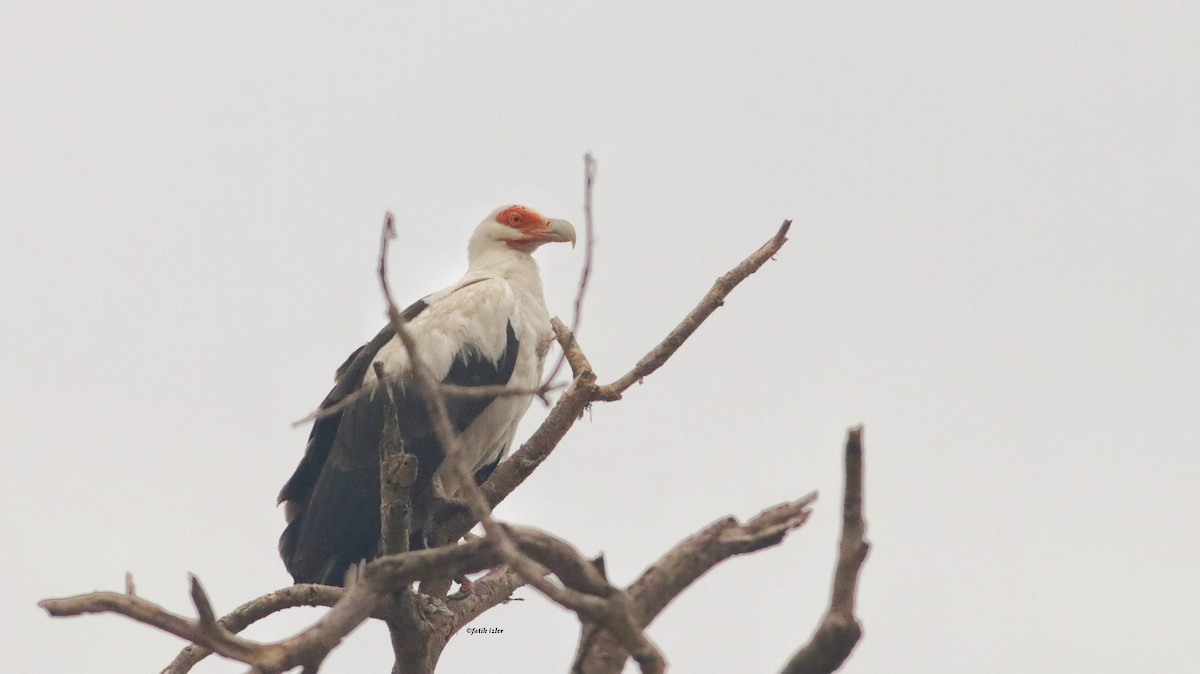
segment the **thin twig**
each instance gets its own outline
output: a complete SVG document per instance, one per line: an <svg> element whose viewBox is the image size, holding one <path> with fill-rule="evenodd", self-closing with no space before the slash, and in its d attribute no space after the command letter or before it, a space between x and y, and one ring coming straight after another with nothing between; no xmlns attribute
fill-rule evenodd
<svg viewBox="0 0 1200 674"><path fill-rule="evenodd" d="M577 377L584 372L594 372L590 362L579 346L574 334L562 322L558 317L552 317L551 326L559 343L567 362L571 369L573 377Z"/></svg>
<svg viewBox="0 0 1200 674"><path fill-rule="evenodd" d="M437 390L449 398L475 399L530 395L536 397L544 404L549 404L548 394L565 387L565 383L548 381L535 388L497 385L464 386L442 383L437 383ZM370 394L385 383L398 383L404 379L405 373L388 373L369 382L363 382L361 387L341 398L336 402L316 410L302 418L292 422L291 427L298 427L310 422L331 416L343 411L357 400Z"/></svg>
<svg viewBox="0 0 1200 674"><path fill-rule="evenodd" d="M577 334L581 321L583 300L589 283L592 268L594 241L594 221L592 213L592 199L593 185L596 175L596 162L590 153L586 153L584 157L585 170L584 193L585 239L584 261L574 304L574 313L569 333L573 336ZM567 357L567 347L564 346L557 361L550 374L545 378L543 386L555 380Z"/></svg>
<svg viewBox="0 0 1200 674"><path fill-rule="evenodd" d="M610 384L599 387L596 399L610 401L619 399L624 391L661 367L713 312L722 305L726 296L747 277L755 272L776 254L786 242L792 220L785 220L775 235L750 256L730 271L719 278L697 306L655 347L649 352L626 374Z"/></svg>
<svg viewBox="0 0 1200 674"><path fill-rule="evenodd" d="M525 395L537 397L545 404L549 404L548 394L566 387L567 383L548 381L536 388L524 388L510 387L503 385L488 385L468 386L440 383L437 390L443 395L449 398L480 399L520 395Z"/></svg>

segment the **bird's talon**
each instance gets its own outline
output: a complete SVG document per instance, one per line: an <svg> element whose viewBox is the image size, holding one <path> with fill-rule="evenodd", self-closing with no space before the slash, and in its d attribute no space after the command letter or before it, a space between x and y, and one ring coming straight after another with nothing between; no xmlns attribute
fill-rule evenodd
<svg viewBox="0 0 1200 674"><path fill-rule="evenodd" d="M455 580L460 584L459 590L447 596L447 599L454 601L459 601L465 599L473 594L474 590L474 582L465 576Z"/></svg>

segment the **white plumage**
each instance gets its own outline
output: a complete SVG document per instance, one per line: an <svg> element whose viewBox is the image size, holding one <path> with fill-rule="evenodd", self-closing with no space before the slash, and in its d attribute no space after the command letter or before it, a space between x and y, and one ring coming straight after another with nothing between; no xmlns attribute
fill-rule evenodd
<svg viewBox="0 0 1200 674"><path fill-rule="evenodd" d="M404 312L420 356L439 381L465 386L498 385L533 390L540 381L545 354L553 338L538 269L530 254L543 243L576 240L572 226L563 220L550 220L523 206L507 206L497 209L477 227L468 244L468 271L458 282L413 304ZM380 389L353 402L341 412L315 422L304 457L278 498L285 503L289 523L280 540L280 554L296 582L343 583L347 569L376 555L379 537L379 478L378 447L387 397ZM374 363L380 363L396 395L405 450L418 457L419 471L414 490L414 547L425 545L422 517L428 512L429 484L443 456L420 399L407 379L411 366L408 352L388 326L373 340L356 351L339 370L339 379L321 407L334 405L364 385L375 385ZM475 478L482 482L509 449L518 423L531 402L531 395L513 395L484 399L448 398L447 406L459 438L459 447L474 459ZM436 471L449 495L459 491L448 471Z"/></svg>

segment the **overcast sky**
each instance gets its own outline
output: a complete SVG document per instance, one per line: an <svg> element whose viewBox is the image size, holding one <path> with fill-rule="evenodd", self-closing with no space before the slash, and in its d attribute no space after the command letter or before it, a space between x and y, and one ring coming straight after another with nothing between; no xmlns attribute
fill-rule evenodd
<svg viewBox="0 0 1200 674"><path fill-rule="evenodd" d="M866 510L873 549L863 574L859 607L866 634L844 672L1191 672L1200 653L1200 453L1194 428L1200 408L1200 8L1196 2L775 2L735 8L733 3L344 3L50 3L10 1L0 7L0 419L2 427L2 672L158 672L184 643L115 615L51 621L34 605L38 599L120 587L129 570L143 596L190 615L185 574L198 573L220 612L291 582L274 550L284 520L273 499L301 455L308 429L291 427L326 395L335 367L384 321L373 270L383 212L394 209L402 236L391 257L393 289L406 303L460 276L468 233L496 205L515 202L582 224L582 154L598 158L596 264L579 339L604 381L621 375L677 322L717 277L768 238L785 217L796 221L783 253L743 284L668 365L616 403L598 404L497 515L569 538L586 554L605 553L612 579L626 584L680 539L725 514L742 517L820 489L813 520L778 547L726 562L677 600L649 630L676 672L774 672L810 634L826 605L838 531L842 445L847 426L866 424ZM443 655L441 672L566 671L576 643L576 619L527 589L523 601L496 608L475 623L504 633L456 637ZM322 672L388 672L387 630L372 623L353 634ZM551 312L569 315L582 253L555 246L539 252ZM318 609L296 609L252 628L250 637L276 640L315 620ZM242 672L244 666L212 658L195 672ZM546 413L535 403L518 435L524 439Z"/></svg>

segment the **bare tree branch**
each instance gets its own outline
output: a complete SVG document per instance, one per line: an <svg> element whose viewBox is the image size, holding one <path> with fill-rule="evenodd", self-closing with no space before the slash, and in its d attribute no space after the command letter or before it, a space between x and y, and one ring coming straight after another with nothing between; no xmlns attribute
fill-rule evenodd
<svg viewBox="0 0 1200 674"><path fill-rule="evenodd" d="M612 595L616 590L590 560L583 557L574 547L562 540L538 530L527 528L521 528L520 533L514 536L523 552L547 568L559 578L564 585L584 593L603 598ZM510 533L514 530L508 526Z"/></svg>
<svg viewBox="0 0 1200 674"><path fill-rule="evenodd" d="M489 572L482 578L474 582L474 590L464 599L450 603L447 607L454 616L452 632L456 632L481 614L498 605L510 601L512 593L518 588L526 584L523 578L513 570L506 567L500 567Z"/></svg>
<svg viewBox="0 0 1200 674"><path fill-rule="evenodd" d="M591 364L580 348L575 335L562 322L558 317L552 317L551 326L555 333L556 338L571 369L574 378L585 372L594 372Z"/></svg>
<svg viewBox="0 0 1200 674"><path fill-rule="evenodd" d="M775 235L744 261L719 278L697 306L654 348L641 359L630 372L610 384L598 387L596 400L617 401L625 390L662 366L711 314L722 305L726 296L747 277L755 272L778 252L787 240L787 236L792 220L785 220Z"/></svg>
<svg viewBox="0 0 1200 674"><path fill-rule="evenodd" d="M683 541L645 571L630 587L630 592L637 602L641 613L648 624L679 594L717 564L733 556L754 552L781 543L787 534L806 523L811 513L810 506L817 500L817 494L813 492L794 502L779 504L760 513L742 525L730 516L719 520L695 535Z"/></svg>
<svg viewBox="0 0 1200 674"><path fill-rule="evenodd" d="M163 673L186 672L209 652L216 651L227 657L249 664L256 664L259 660L273 655L272 648L234 636L232 632L239 630L263 616L291 606L308 605L326 605L332 597L311 591L312 586L295 586L247 603L221 621L214 621L211 607L194 575L190 582L193 599L200 617L195 620L187 619L139 597L106 592L98 592L61 599L50 599L39 602L39 606L55 617L74 616L92 613L116 613L170 633L203 646L184 651L165 669Z"/></svg>
<svg viewBox="0 0 1200 674"><path fill-rule="evenodd" d="M671 601L717 564L729 558L779 544L789 532L803 525L811 514L810 507L817 497L815 492L796 501L778 505L764 511L742 525L731 517L722 518L677 545L647 569L628 589L641 628L647 627ZM608 635L586 626L582 633L572 671L578 674L618 674L629 656L622 646Z"/></svg>
<svg viewBox="0 0 1200 674"><path fill-rule="evenodd" d="M592 625L622 645L638 663L643 672L659 674L665 671L666 663L658 649L645 635L636 614L636 607L627 593L611 585L593 562L586 559L570 544L547 534L522 527L513 537L527 555L552 570L562 583L563 587L553 585L552 599L579 614L585 629ZM545 578L538 577L541 581L549 584Z"/></svg>
<svg viewBox="0 0 1200 674"><path fill-rule="evenodd" d="M248 644L228 635L226 629L219 633L212 629L214 623L208 625L202 620L191 620L170 612L155 604L136 596L109 592L96 592L89 594L65 598L44 600L37 604L53 617L75 616L92 613L116 613L186 639L199 642L219 642L223 648L245 657L252 647ZM235 654L230 656L240 660Z"/></svg>
<svg viewBox="0 0 1200 674"><path fill-rule="evenodd" d="M412 552L380 558L368 565L359 579L339 602L314 625L291 638L268 647L275 649L255 665L264 674L274 674L299 665L315 667L341 640L366 619L382 610L392 591L408 586L413 581L477 572L495 565L497 561L489 546L480 542L468 542L460 545Z"/></svg>
<svg viewBox="0 0 1200 674"><path fill-rule="evenodd" d="M393 674L432 674L438 657L445 644L445 638L439 639L429 618L437 616L439 606L444 613L444 607L439 600L423 595L417 595L407 586L392 593L388 608L389 617L385 621L387 625L395 659ZM442 621L448 621L452 616L446 615Z"/></svg>
<svg viewBox="0 0 1200 674"><path fill-rule="evenodd" d="M549 404L548 394L564 387L564 383L547 381L536 388L522 388L497 385L464 386L442 383L437 384L437 390L449 398L464 398L468 399L491 398L506 396L529 395L535 396L545 404ZM297 427L341 412L361 398L369 395L384 383L395 383L401 380L403 374L386 374L385 376L364 384L359 388L341 398L336 402L314 411L302 418L291 423L292 427Z"/></svg>
<svg viewBox="0 0 1200 674"><path fill-rule="evenodd" d="M247 602L230 612L217 622L232 633L240 632L253 623L277 612L290 608L302 606L318 606L331 607L344 597L346 591L340 587L311 584L300 584L289 586ZM210 649L194 643L183 649L175 659L163 670L161 674L185 674L198 662L214 652Z"/></svg>
<svg viewBox="0 0 1200 674"><path fill-rule="evenodd" d="M380 474L380 519L381 525L379 555L401 554L408 551L411 526L411 488L417 478L418 458L406 451L400 429L399 410L392 386L385 383L383 387L389 403L380 438L379 454ZM417 602L411 589L406 586L392 592L385 605L388 614L386 620L395 657L393 674L432 674L435 658L431 654L433 630ZM384 375L382 364L374 363L376 377L381 381Z"/></svg>
<svg viewBox="0 0 1200 674"><path fill-rule="evenodd" d="M380 438L380 463L381 523L380 554L385 555L402 553L408 551L411 523L411 488L416 479L418 469L417 457L405 451L404 444L399 427L399 412L392 387L384 386L389 403ZM382 374L383 368L380 363L374 363L377 376Z"/></svg>
<svg viewBox="0 0 1200 674"><path fill-rule="evenodd" d="M549 404L548 394L566 387L565 383L548 381L536 388L530 388L510 387L502 385L490 385L464 386L440 383L437 390L447 398L493 398L505 396L524 395L531 395L537 397L545 404Z"/></svg>
<svg viewBox="0 0 1200 674"><path fill-rule="evenodd" d="M44 600L38 604L52 616L59 617L98 613L117 613L176 635L233 659L253 665L255 674L276 674L298 666L317 667L331 649L368 617L387 617L383 603L393 591L416 581L477 572L496 566L501 560L488 543L478 540L451 546L378 558L367 566L358 582L347 590L317 586L294 586L242 606L245 612L239 618L249 624L263 615L295 605L328 605L333 597L341 594L330 610L316 623L293 637L279 642L262 644L237 637L218 621L211 620L213 614L198 583L193 583L192 593L200 618L192 621L138 597L107 592L99 592L60 599ZM192 664L185 664L179 671L186 671Z"/></svg>
<svg viewBox="0 0 1200 674"><path fill-rule="evenodd" d="M865 521L863 513L863 449L862 444L863 426L858 426L849 430L845 453L845 484L842 514L842 531L829 608L810 641L796 652L782 670L783 674L826 674L838 670L856 645L862 634L862 628L855 614L855 605L858 577L871 546L865 538Z"/></svg>

